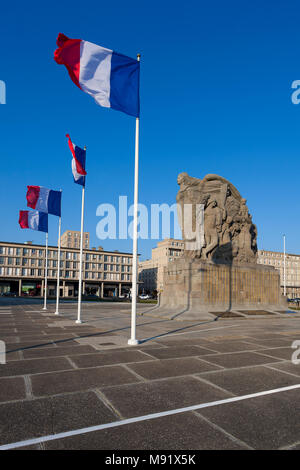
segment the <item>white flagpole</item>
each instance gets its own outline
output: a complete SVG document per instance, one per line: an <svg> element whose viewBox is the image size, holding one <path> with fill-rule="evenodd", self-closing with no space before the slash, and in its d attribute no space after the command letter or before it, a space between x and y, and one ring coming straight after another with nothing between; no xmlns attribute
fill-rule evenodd
<svg viewBox="0 0 300 470"><path fill-rule="evenodd" d="M45 278L44 295L44 305L43 310L47 310L47 286L48 268L48 231L46 234L46 252L45 269Z"/></svg>
<svg viewBox="0 0 300 470"><path fill-rule="evenodd" d="M82 189L82 198L81 219L81 228L80 249L80 253L79 274L79 278L78 299L78 314L76 322L78 324L82 323L81 318L81 311L82 289L82 276L83 254L83 241L84 219L84 215L85 193L85 187L83 184ZM86 147L84 147L84 150L86 150Z"/></svg>
<svg viewBox="0 0 300 470"><path fill-rule="evenodd" d="M60 262L61 242L61 216L60 214L59 221L58 240L58 260L57 279L57 287L56 304L56 308L55 315L59 315L59 307L60 287Z"/></svg>
<svg viewBox="0 0 300 470"><path fill-rule="evenodd" d="M132 277L132 286L131 299L132 303L131 316L131 337L128 341L128 345L136 345L140 343L136 338L136 311L137 289L137 229L138 201L138 187L139 165L139 119L137 116L136 121L135 146L135 165L134 188L134 215L133 238L133 254ZM140 61L140 54L137 55L137 60Z"/></svg>
<svg viewBox="0 0 300 470"><path fill-rule="evenodd" d="M283 278L284 286L284 296L286 296L286 248L285 235L283 235L284 254L284 274Z"/></svg>

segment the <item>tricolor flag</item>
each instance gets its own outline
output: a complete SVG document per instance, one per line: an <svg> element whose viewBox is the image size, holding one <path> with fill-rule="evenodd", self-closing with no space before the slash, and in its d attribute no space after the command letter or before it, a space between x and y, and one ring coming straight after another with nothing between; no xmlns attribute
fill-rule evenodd
<svg viewBox="0 0 300 470"><path fill-rule="evenodd" d="M38 211L58 216L61 217L61 191L56 191L48 189L43 187L30 185L32 186L27 186L28 190L26 196L27 202L27 206Z"/></svg>
<svg viewBox="0 0 300 470"><path fill-rule="evenodd" d="M65 65L73 82L83 91L91 95L100 106L106 107L121 111L132 116L139 117L140 108L139 101L139 85L140 65L139 61L120 54L114 51L80 39L71 39L60 32L57 39L57 48L54 54L54 58L57 63Z"/></svg>
<svg viewBox="0 0 300 470"><path fill-rule="evenodd" d="M66 136L68 139L68 144L70 149L73 156L72 163L72 171L74 179L74 182L83 186L85 186L85 175L87 174L85 170L86 158L86 151L83 149L72 143L71 139L68 133Z"/></svg>
<svg viewBox="0 0 300 470"><path fill-rule="evenodd" d="M43 212L35 211L24 211L20 210L19 215L19 223L21 228L25 230L25 228L44 232L48 233L48 214Z"/></svg>

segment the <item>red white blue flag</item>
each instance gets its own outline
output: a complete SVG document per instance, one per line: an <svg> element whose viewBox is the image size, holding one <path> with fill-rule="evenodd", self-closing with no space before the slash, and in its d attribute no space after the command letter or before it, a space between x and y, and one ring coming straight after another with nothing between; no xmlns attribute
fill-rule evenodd
<svg viewBox="0 0 300 470"><path fill-rule="evenodd" d="M80 39L71 39L60 32L57 39L57 43L58 49L55 50L54 59L57 63L65 65L73 82L83 91L91 95L97 103L101 106L121 111L132 116L139 117L140 110L139 91L140 62L136 60L111 50Z"/></svg>
<svg viewBox="0 0 300 470"><path fill-rule="evenodd" d="M19 223L21 228L24 229L30 229L38 231L46 232L47 234L48 230L48 214L46 213L41 212L37 211L24 211L20 210L19 215Z"/></svg>
<svg viewBox="0 0 300 470"><path fill-rule="evenodd" d="M86 151L83 149L72 143L71 139L68 133L66 136L68 139L68 144L70 149L73 156L72 163L72 171L75 183L80 185L85 186L85 175L87 174L85 170L86 160Z"/></svg>
<svg viewBox="0 0 300 470"><path fill-rule="evenodd" d="M27 202L27 206L38 211L58 216L61 217L61 191L56 191L52 190L39 186L34 186L30 185L32 186L27 186L28 190L26 196Z"/></svg>

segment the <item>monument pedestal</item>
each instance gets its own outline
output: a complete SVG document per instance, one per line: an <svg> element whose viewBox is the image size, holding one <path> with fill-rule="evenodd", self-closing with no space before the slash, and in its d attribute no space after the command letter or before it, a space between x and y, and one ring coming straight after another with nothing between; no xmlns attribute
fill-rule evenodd
<svg viewBox="0 0 300 470"><path fill-rule="evenodd" d="M211 319L209 312L223 312L233 310L270 310L282 308L282 297L280 291L280 273L272 267L255 264L236 265L216 264L212 262L195 259L180 258L168 264L164 271L164 288L161 296L159 308L155 311L155 315L171 318L177 317L184 320Z"/></svg>

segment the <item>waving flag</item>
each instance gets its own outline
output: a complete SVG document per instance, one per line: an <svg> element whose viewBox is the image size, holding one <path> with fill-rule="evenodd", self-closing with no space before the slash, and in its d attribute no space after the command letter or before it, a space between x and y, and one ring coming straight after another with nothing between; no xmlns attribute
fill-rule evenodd
<svg viewBox="0 0 300 470"><path fill-rule="evenodd" d="M48 189L43 187L37 186L27 186L28 190L26 196L27 202L27 206L38 211L55 215L61 217L61 191L56 191Z"/></svg>
<svg viewBox="0 0 300 470"><path fill-rule="evenodd" d="M140 65L139 61L120 54L114 51L80 39L71 39L60 32L57 39L57 48L54 54L54 60L59 64L65 65L73 82L83 91L91 95L100 106L110 108L121 111L132 116L139 117L139 83Z"/></svg>
<svg viewBox="0 0 300 470"><path fill-rule="evenodd" d="M44 232L48 232L48 214L46 213L41 212L37 211L24 211L20 210L19 215L19 223L21 228L25 230L25 228Z"/></svg>
<svg viewBox="0 0 300 470"><path fill-rule="evenodd" d="M72 143L71 139L68 133L66 136L68 139L68 144L70 149L73 156L72 163L72 171L74 179L74 182L83 186L85 186L85 175L87 174L85 170L86 156L86 150L82 149L76 145Z"/></svg>

